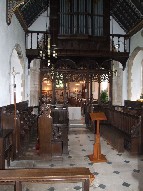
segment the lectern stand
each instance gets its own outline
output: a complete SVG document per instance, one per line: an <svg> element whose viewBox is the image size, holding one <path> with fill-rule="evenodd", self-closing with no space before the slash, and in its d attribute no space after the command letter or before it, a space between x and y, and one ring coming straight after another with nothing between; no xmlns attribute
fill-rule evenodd
<svg viewBox="0 0 143 191"><path fill-rule="evenodd" d="M107 160L103 154L101 154L101 151L100 138L99 126L100 120L107 120L107 119L104 113L102 112L99 112L95 113L90 113L91 120L93 121L97 120L97 129L95 137L95 141L93 149L93 154L92 154L88 156L90 160L91 161L95 163L100 162L106 162Z"/></svg>

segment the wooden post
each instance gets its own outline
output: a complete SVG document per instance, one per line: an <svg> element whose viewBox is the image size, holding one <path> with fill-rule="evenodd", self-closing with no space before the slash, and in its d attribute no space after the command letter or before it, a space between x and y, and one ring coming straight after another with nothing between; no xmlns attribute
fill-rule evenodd
<svg viewBox="0 0 143 191"><path fill-rule="evenodd" d="M17 120L16 111L16 88L15 77L17 74L21 74L20 73L15 71L14 66L13 68L13 72L12 73L13 77L14 91L14 132L15 140L12 141L15 141L15 145L14 143L15 147L15 152L18 151L18 139L17 126L17 122L16 118ZM16 155L16 153L13 154Z"/></svg>
<svg viewBox="0 0 143 191"><path fill-rule="evenodd" d="M17 129L16 116L16 84L14 84L14 136L15 140L13 140L14 142L14 148L15 146L14 152L15 150L14 155L14 159L16 157L16 153L18 149L18 145L17 141L18 143L17 136Z"/></svg>
<svg viewBox="0 0 143 191"><path fill-rule="evenodd" d="M140 146L139 153L142 154L143 154L143 114L141 117L141 125L140 129L141 127L140 132L141 130L140 135L141 135L140 140Z"/></svg>
<svg viewBox="0 0 143 191"><path fill-rule="evenodd" d="M56 102L56 95L55 97L56 93L56 77L54 72L52 83L52 104L54 105Z"/></svg>
<svg viewBox="0 0 143 191"><path fill-rule="evenodd" d="M22 183L19 181L15 181L15 186L14 190L17 191L22 191Z"/></svg>
<svg viewBox="0 0 143 191"><path fill-rule="evenodd" d="M112 94L113 80L113 73L110 77L109 75L109 97L110 105L112 105L113 98Z"/></svg>
<svg viewBox="0 0 143 191"><path fill-rule="evenodd" d="M52 147L51 143L52 137L52 118L50 116L50 111L51 113L50 107L47 112L45 109L44 114L42 114L38 119L38 132L40 147L40 154L42 155L46 155L50 157L51 157L52 153Z"/></svg>
<svg viewBox="0 0 143 191"><path fill-rule="evenodd" d="M100 98L101 85L100 79L100 75L99 74L98 85L98 103L99 105L101 101Z"/></svg>
<svg viewBox="0 0 143 191"><path fill-rule="evenodd" d="M85 91L86 98L86 102L88 105L89 101L89 75L87 75L86 80L86 84L85 82L86 90L85 88L86 92Z"/></svg>
<svg viewBox="0 0 143 191"><path fill-rule="evenodd" d="M107 120L107 119L104 113L102 112L98 112L96 113L90 113L91 120L93 121L97 120L97 130L95 138L95 143L93 149L93 154L89 155L90 162L91 161L95 163L100 162L106 162L107 160L103 154L101 154L101 150L100 139L100 133L99 126L100 120Z"/></svg>
<svg viewBox="0 0 143 191"><path fill-rule="evenodd" d="M64 95L63 93L64 100L64 104L66 104L67 100L66 87L66 81L65 74L63 79L64 81L63 80L64 84Z"/></svg>
<svg viewBox="0 0 143 191"><path fill-rule="evenodd" d="M1 137L0 140L0 169L5 169L5 162L4 149L4 144L3 140L4 142L3 137Z"/></svg>
<svg viewBox="0 0 143 191"><path fill-rule="evenodd" d="M41 70L40 73L40 95L42 95L42 84L44 75L43 74Z"/></svg>
<svg viewBox="0 0 143 191"><path fill-rule="evenodd" d="M90 78L90 102L91 104L93 100L92 87L92 75Z"/></svg>

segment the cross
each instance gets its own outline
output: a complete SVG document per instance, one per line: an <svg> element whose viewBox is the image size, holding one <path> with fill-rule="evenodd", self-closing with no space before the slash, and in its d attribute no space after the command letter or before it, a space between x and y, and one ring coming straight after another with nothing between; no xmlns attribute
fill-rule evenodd
<svg viewBox="0 0 143 191"><path fill-rule="evenodd" d="M14 83L14 88L16 88L15 80L15 76L18 74L20 74L20 73L15 71L14 67L13 66L13 70L11 74L13 75Z"/></svg>
<svg viewBox="0 0 143 191"><path fill-rule="evenodd" d="M16 106L16 88L15 77L17 74L21 74L20 73L15 71L14 67L13 66L13 70L11 74L12 74L14 81L14 127L15 141L16 150L20 149L18 147L18 136L17 129L16 118L17 120L16 115L16 109L17 111Z"/></svg>

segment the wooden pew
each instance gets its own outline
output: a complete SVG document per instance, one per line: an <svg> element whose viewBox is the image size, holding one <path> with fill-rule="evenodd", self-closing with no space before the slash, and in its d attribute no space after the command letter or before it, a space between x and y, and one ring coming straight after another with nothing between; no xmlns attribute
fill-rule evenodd
<svg viewBox="0 0 143 191"><path fill-rule="evenodd" d="M50 116L50 110L46 111L44 111L44 112L40 117L39 115L38 122L38 133L40 148L39 153L43 155L53 156L52 155L52 142L51 144L52 136L52 118Z"/></svg>
<svg viewBox="0 0 143 191"><path fill-rule="evenodd" d="M61 108L57 108L59 109L52 108L52 112L50 108L43 110L43 114L39 116L38 121L38 132L40 148L40 150L39 148L40 154L44 154L50 157L60 157L64 154L68 154L68 124L67 109L63 109L63 107Z"/></svg>
<svg viewBox="0 0 143 191"><path fill-rule="evenodd" d="M32 107L28 107L28 102L26 101L15 104L17 105L17 109L16 118L15 115L14 108L14 104L8 105L1 108L0 109L0 130L3 130L3 132L7 132L9 130L11 131L12 129L12 137L13 135L12 142L12 147L13 153L12 151L13 156L12 157L10 152L9 154L8 151L10 151L10 149L7 150L7 152L8 153L3 155L2 150L2 149L0 151L2 153L0 153L3 159L8 159L8 165L10 164L9 162L10 158L6 156L10 156L12 160L16 158L23 149L22 149L26 144L24 143L29 143L30 137L31 136L33 136L33 130L34 128L37 133L37 116L33 114L32 113L33 108ZM3 148L3 143L1 142L6 142L6 140L9 139L9 135L7 139L7 137L6 135L4 138L4 134L2 134L1 139L0 148L2 148ZM16 123L16 127L15 129L15 125ZM3 166L0 168L4 168ZM3 161L2 164L4 164Z"/></svg>
<svg viewBox="0 0 143 191"><path fill-rule="evenodd" d="M94 177L93 175L88 168L82 167L77 167L75 168L54 168L30 169L14 169L0 170L0 184L6 184L4 185L10 184L14 185L14 190L17 191L22 191L22 183L26 182L31 183L44 183L42 184L49 183L59 183L63 182L70 183L82 182L82 191L89 191L90 183L93 181Z"/></svg>
<svg viewBox="0 0 143 191"><path fill-rule="evenodd" d="M142 142L143 136L141 132L142 132L142 117L140 116L129 113L122 111L118 111L113 108L105 107L103 109L107 117L108 121L108 123L103 123L101 126L101 130L104 137L108 139L106 140L113 143L114 135L117 135L113 145L116 149L117 148L118 144L122 145L123 148L124 145L124 149L122 148L119 149L123 150L125 149L129 151L130 153L135 154L141 154L143 150L143 146ZM110 136L109 138L107 135L109 130L111 135ZM110 128L111 126L111 130ZM120 142L119 140L120 138Z"/></svg>
<svg viewBox="0 0 143 191"><path fill-rule="evenodd" d="M143 117L142 112L143 114L141 107L139 108L135 108L120 106L99 105L95 107L97 108L93 108L93 111L101 111L105 113L107 117L108 121L102 121L100 125L100 130L101 134L107 141L109 143L120 152L124 152L125 149L129 151L132 154L142 154L143 152ZM89 124L88 128L95 133L96 133L96 123L94 124L91 123L91 119L90 118L88 124Z"/></svg>
<svg viewBox="0 0 143 191"><path fill-rule="evenodd" d="M69 121L68 110L65 106L61 104L62 105L57 105L51 109L51 115L53 119L53 135L52 139L53 151L55 154L55 155L59 155L68 154L68 137L69 125ZM59 154L55 152L59 150Z"/></svg>
<svg viewBox="0 0 143 191"><path fill-rule="evenodd" d="M13 112L6 109L6 111L2 112L1 123L1 127L3 130L8 129L12 129L13 131L13 156L14 154L13 158L17 157L16 156L16 152L18 152L20 148L20 126L17 124L19 124L17 118L16 121L17 129L15 132L15 117Z"/></svg>
<svg viewBox="0 0 143 191"><path fill-rule="evenodd" d="M13 146L13 130L11 129L0 129L0 169L5 169L5 158L7 161L7 166L10 166L10 159L13 159L14 155L13 154L14 151Z"/></svg>
<svg viewBox="0 0 143 191"><path fill-rule="evenodd" d="M105 139L106 139L109 144L111 145L120 153L124 152L125 148L124 147L124 137L123 133L119 130L115 128L110 125L101 124L100 131L101 136Z"/></svg>
<svg viewBox="0 0 143 191"><path fill-rule="evenodd" d="M32 135L36 132L37 126L37 116L34 114L32 114L33 108L31 107L29 107L23 110L21 110L20 109L18 118L20 125L20 136L21 142L22 140L24 144L29 144L31 136L34 136Z"/></svg>

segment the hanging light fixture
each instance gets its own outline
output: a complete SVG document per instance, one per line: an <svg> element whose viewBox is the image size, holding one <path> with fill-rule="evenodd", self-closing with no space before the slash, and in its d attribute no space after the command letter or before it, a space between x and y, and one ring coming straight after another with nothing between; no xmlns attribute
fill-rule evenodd
<svg viewBox="0 0 143 191"><path fill-rule="evenodd" d="M50 15L48 11L48 7L50 7L49 2L51 2L47 0L47 8L46 23L46 31L44 35L43 34L43 38L40 52L40 56L41 60L46 60L48 64L49 67L51 63L51 60L57 58L57 51L56 51L57 49L55 44L51 45L51 37L49 28L48 24L49 26L49 19Z"/></svg>

